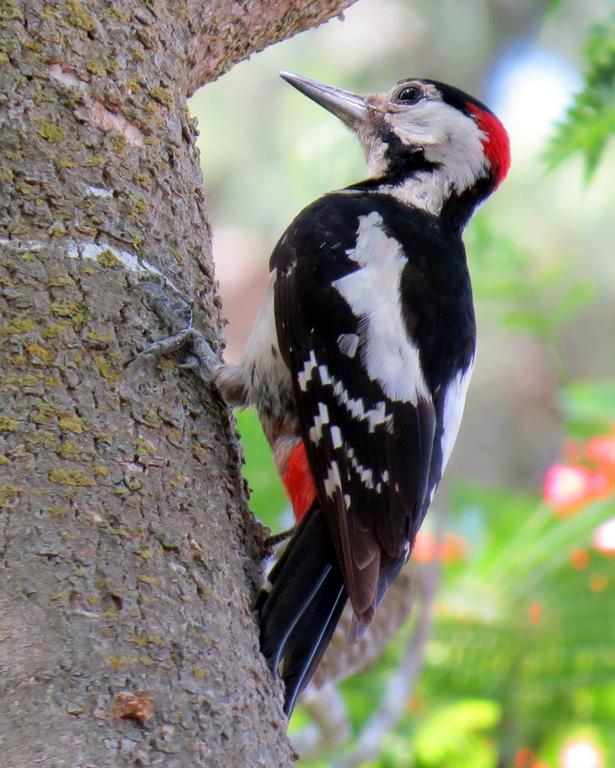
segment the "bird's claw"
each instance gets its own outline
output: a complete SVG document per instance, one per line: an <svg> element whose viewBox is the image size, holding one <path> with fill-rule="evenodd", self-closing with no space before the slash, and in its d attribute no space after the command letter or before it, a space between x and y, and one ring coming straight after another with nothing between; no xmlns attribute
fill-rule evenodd
<svg viewBox="0 0 615 768"><path fill-rule="evenodd" d="M221 361L214 352L201 331L194 328L186 328L176 333L152 343L130 360L129 359L127 366L148 359L158 359L164 357L171 358L176 357L178 367L195 372L204 383L208 384L212 382L215 371L221 365Z"/></svg>
<svg viewBox="0 0 615 768"><path fill-rule="evenodd" d="M264 541L263 544L265 551L273 552L277 546L287 541L295 531L296 525L291 528L280 532L267 537Z"/></svg>

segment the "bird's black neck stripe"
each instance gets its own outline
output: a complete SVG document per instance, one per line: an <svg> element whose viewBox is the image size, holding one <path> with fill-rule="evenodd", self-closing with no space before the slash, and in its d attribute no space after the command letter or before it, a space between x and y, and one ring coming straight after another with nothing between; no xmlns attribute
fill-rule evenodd
<svg viewBox="0 0 615 768"><path fill-rule="evenodd" d="M478 205L486 199L493 192L494 182L492 177L482 177L477 180L472 187L468 188L459 194L454 193L444 202L440 216L443 222L445 222L453 231L461 233L469 221Z"/></svg>
<svg viewBox="0 0 615 768"><path fill-rule="evenodd" d="M354 184L348 187L349 190L392 194L396 187L400 188L405 182L417 177L422 173L437 175L442 168L441 164L426 159L422 148L415 146L411 147L404 144L394 132L389 131L384 138L387 148L384 156L385 168L381 175ZM442 208L437 214L441 224L458 234L462 232L476 208L493 190L493 179L487 176L476 180L473 186L460 193L452 193L442 201ZM418 206L409 201L400 200L406 205L413 208L422 209ZM429 184L429 176L427 176L424 183Z"/></svg>
<svg viewBox="0 0 615 768"><path fill-rule="evenodd" d="M431 172L436 170L440 167L440 163L435 163L426 159L422 147L405 145L393 131L388 131L383 138L386 148L384 157L385 169L382 175L352 186L361 189L373 189L386 185L397 186L410 177L420 172Z"/></svg>

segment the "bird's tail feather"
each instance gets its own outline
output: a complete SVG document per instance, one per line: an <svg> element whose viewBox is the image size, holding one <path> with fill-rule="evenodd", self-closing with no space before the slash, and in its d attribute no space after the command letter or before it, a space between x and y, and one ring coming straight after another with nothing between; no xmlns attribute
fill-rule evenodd
<svg viewBox="0 0 615 768"><path fill-rule="evenodd" d="M260 618L261 649L274 673L280 675L284 681L286 690L284 712L290 716L298 696L310 680L330 641L347 599L347 595L329 532L318 507L314 505L308 514L304 517L269 575L269 584L260 593L257 604Z"/></svg>

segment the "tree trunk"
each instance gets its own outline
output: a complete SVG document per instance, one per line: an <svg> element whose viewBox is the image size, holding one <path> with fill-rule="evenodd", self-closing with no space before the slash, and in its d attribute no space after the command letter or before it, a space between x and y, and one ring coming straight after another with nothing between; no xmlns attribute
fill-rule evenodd
<svg viewBox="0 0 615 768"><path fill-rule="evenodd" d="M128 358L167 331L144 301L143 280L172 303L187 299L214 349L221 350L219 300L216 296L195 128L186 108L186 95L254 51L340 12L351 0L206 2L193 0L0 0L0 423L0 763L13 768L29 766L291 766L280 694L260 656L252 606L260 568L261 529L247 509L234 427L221 403L168 361L123 369Z"/></svg>

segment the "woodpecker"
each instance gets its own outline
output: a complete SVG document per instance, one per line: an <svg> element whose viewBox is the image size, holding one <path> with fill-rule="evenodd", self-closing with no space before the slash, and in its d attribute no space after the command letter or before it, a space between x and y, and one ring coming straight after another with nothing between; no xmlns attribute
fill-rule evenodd
<svg viewBox="0 0 615 768"><path fill-rule="evenodd" d="M368 162L365 180L319 198L297 215L277 244L270 259L270 279L264 303L239 364L219 366L214 381L229 403L236 406L255 406L299 522L258 597L261 648L273 673L283 678L286 691L284 710L288 717L329 643L347 599L353 610L352 642L368 627L385 592L408 557L456 440L474 359L476 334L471 285L461 234L474 211L503 181L510 164L508 136L500 121L483 103L458 89L434 80L407 78L386 92L362 96L282 71L284 80L338 117L359 139Z"/></svg>

